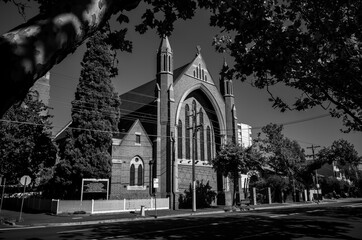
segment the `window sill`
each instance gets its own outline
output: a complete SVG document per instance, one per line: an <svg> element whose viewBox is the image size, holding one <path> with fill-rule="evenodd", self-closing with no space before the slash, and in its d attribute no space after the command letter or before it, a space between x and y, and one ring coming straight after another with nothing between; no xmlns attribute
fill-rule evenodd
<svg viewBox="0 0 362 240"><path fill-rule="evenodd" d="M127 186L127 190L145 190L148 188L145 186Z"/></svg>

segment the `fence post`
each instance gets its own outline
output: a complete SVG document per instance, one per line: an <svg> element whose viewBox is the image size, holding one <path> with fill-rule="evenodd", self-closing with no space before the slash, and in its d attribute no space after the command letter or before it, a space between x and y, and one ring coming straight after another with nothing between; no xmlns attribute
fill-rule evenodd
<svg viewBox="0 0 362 240"><path fill-rule="evenodd" d="M307 190L304 190L304 201L307 202L308 201Z"/></svg>
<svg viewBox="0 0 362 240"><path fill-rule="evenodd" d="M271 194L271 189L269 186L267 189L268 200L268 204L271 204L272 203Z"/></svg>
<svg viewBox="0 0 362 240"><path fill-rule="evenodd" d="M256 189L254 186L252 189L252 205L257 205L256 193Z"/></svg>
<svg viewBox="0 0 362 240"><path fill-rule="evenodd" d="M124 197L124 209L122 210L126 210L126 199Z"/></svg>

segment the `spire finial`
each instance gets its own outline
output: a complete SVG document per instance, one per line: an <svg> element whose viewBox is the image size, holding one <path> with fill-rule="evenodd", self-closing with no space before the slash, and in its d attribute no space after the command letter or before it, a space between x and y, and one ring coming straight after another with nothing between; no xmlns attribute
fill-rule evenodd
<svg viewBox="0 0 362 240"><path fill-rule="evenodd" d="M198 44L196 48L197 50L197 55L200 55L201 51L201 48Z"/></svg>
<svg viewBox="0 0 362 240"><path fill-rule="evenodd" d="M223 66L225 67L229 66L228 65L226 61L226 58L224 56L223 61Z"/></svg>
<svg viewBox="0 0 362 240"><path fill-rule="evenodd" d="M172 51L167 35L163 34L162 36L160 45L159 50L160 52L165 51L167 51L172 52Z"/></svg>

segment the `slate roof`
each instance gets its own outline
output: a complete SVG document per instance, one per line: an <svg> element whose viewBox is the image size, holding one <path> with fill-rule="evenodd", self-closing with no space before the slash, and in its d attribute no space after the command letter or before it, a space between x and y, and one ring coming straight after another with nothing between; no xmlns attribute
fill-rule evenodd
<svg viewBox="0 0 362 240"><path fill-rule="evenodd" d="M158 80L154 79L144 84L121 95L120 94L121 104L121 117L119 125L119 130L127 132L132 126L134 122L138 119L140 120L146 131L150 135L157 135L157 107L156 84ZM174 84L180 78L190 64L189 62L173 71L173 78ZM120 135L114 137L120 137L123 135L119 134Z"/></svg>

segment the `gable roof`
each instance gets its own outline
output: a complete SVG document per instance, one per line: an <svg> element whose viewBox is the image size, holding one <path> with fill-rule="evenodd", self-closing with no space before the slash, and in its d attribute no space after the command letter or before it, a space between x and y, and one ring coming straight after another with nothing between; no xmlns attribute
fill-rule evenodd
<svg viewBox="0 0 362 240"><path fill-rule="evenodd" d="M212 77L203 58L202 57L201 53L198 53L193 59L192 61L175 70L174 71L174 83L175 83L185 74L190 76L195 77L194 75L195 73L196 67L201 67L201 68L203 72L205 76L206 74L207 79L205 79L198 77L198 79L205 81L206 81L215 85L215 82ZM195 68L192 67L194 66Z"/></svg>
<svg viewBox="0 0 362 240"><path fill-rule="evenodd" d="M123 109L124 110L125 110L129 113L136 111L139 109L152 103L157 99L156 93L156 89L155 91L157 81L158 80L154 79L150 81L121 95L120 94L121 104L121 113ZM191 63L188 63L178 68L173 71L173 76L174 82L178 80L179 78L185 71L190 64Z"/></svg>
<svg viewBox="0 0 362 240"><path fill-rule="evenodd" d="M136 125L139 125L141 128L144 134L144 135L152 146L152 142L149 137L146 130L145 129L142 123L139 119L135 120L134 122L127 132L123 137L121 142L120 145L122 145L123 141L125 138L126 137L131 135L132 133L132 129L136 127Z"/></svg>

